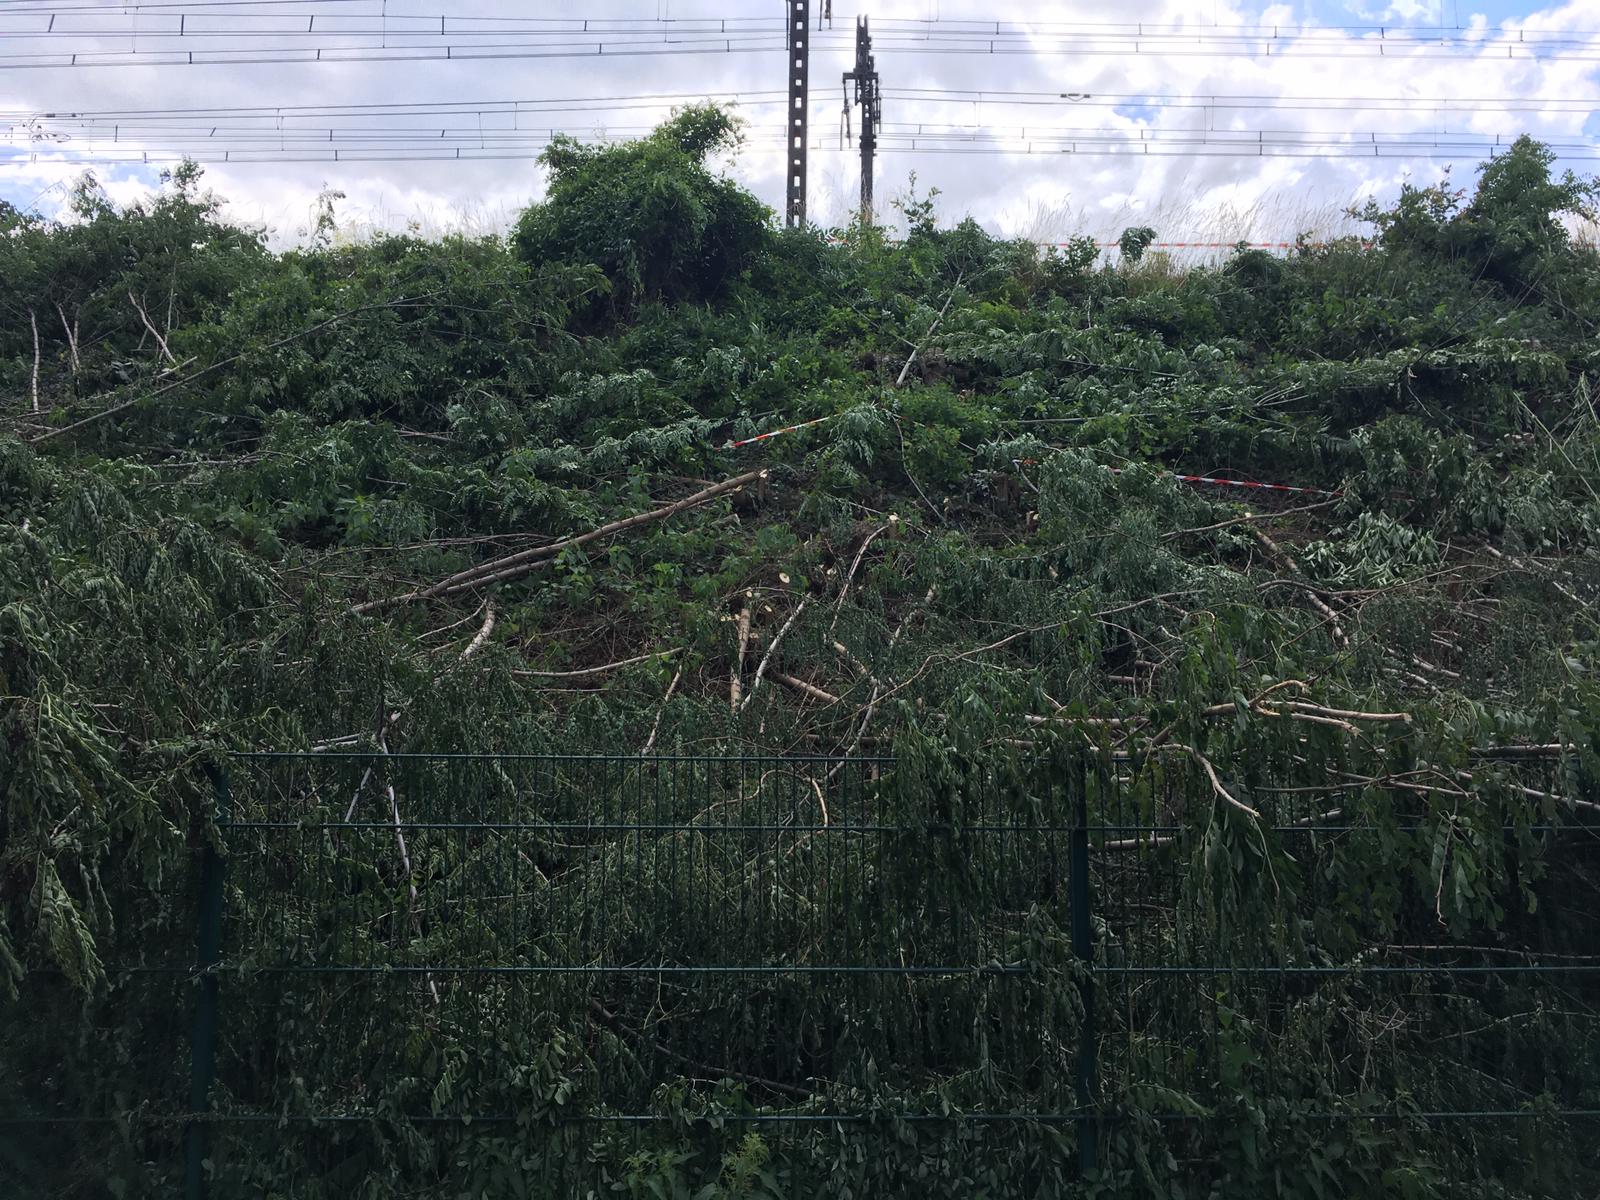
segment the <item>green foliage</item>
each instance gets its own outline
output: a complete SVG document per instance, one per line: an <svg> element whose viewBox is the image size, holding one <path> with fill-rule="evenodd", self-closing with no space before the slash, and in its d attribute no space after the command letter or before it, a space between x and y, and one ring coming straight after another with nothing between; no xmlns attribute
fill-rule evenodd
<svg viewBox="0 0 1600 1200"><path fill-rule="evenodd" d="M1129 265L1137 264L1156 237L1156 230L1147 226L1126 228L1118 238L1118 248L1123 262Z"/></svg>
<svg viewBox="0 0 1600 1200"><path fill-rule="evenodd" d="M147 200L119 207L85 178L66 223L0 210L0 1092L0 1116L117 1115L39 1146L0 1125L0 1173L23 1195L168 1195L174 1186L179 1132L150 1096L185 1096L187 997L138 965L192 962L194 858L214 834L205 769L225 747L698 753L895 751L872 799L920 834L886 846L853 832L833 903L907 946L962 930L961 954L1030 963L1030 1001L1000 1012L973 979L908 979L838 996L791 981L562 992L512 1012L506 991L297 982L227 989L230 1029L269 1030L230 1067L268 1111L511 1112L514 1130L384 1121L240 1133L215 1160L249 1194L304 1196L575 1194L682 1197L1009 1195L1559 1197L1595 1191L1594 1147L1547 1111L1597 1088L1594 992L1514 978L1450 989L1336 972L1413 944L1507 958L1593 954L1593 858L1564 830L1600 790L1600 419L1600 263L1563 223L1594 205L1594 183L1552 171L1549 150L1525 141L1485 166L1470 197L1446 181L1367 208L1379 242L1234 253L1217 267L1102 269L1088 239L1045 250L938 220L933 194L906 193L902 243L874 227L788 231L711 163L738 143L729 114L693 107L636 144L550 147L548 194L510 238L339 242L330 193L310 247L277 255L226 221L188 164ZM1101 1175L1078 1180L1074 1128L902 1119L1043 1105L1070 1084L1082 1000L1060 901L1005 892L967 829L996 808L1022 823L1059 824L1049 789L1114 749L1121 778L1082 793L1097 821L1166 828L1174 840L1123 850L1140 917L1096 928L1104 963L1317 963L1331 972L1311 985L1220 974L1176 1003L1169 981L1103 974L1102 1031L1146 1070L1107 1079ZM566 850L541 861L418 836L409 851L458 902L473 871L505 866L540 904L581 895L627 962L705 951L706 908L758 896L773 957L824 953L782 941L822 860L814 849L696 858L691 878L642 837L590 877ZM280 904L229 894L230 933L288 928L316 895L375 953L401 948L475 963L534 952L555 925L508 946L456 910L398 929L411 896L383 825L369 845L293 833L270 864ZM756 1104L805 1109L710 1071L652 1074L627 1032L682 1021L684 1057L783 1081L873 1119L817 1129L738 1121ZM1402 1106L1494 1086L1493 1103L1529 1114L1501 1125L1434 1122ZM421 602L351 611L516 554L527 572ZM811 793L803 773L716 794L729 822L796 800ZM560 1118L595 1107L604 1085L671 1119L642 1130ZM766 478L701 506L556 548L760 466ZM1174 472L1279 481L1338 494L1284 496L1188 486ZM544 782L515 793L515 820L551 821L556 792ZM582 790L568 819L586 828L620 793ZM1308 826L1273 838L1239 806ZM1134 264L1154 234L1129 229L1122 261ZM1492 1063L1463 1047L1482 1029L1499 1050ZM1009 845L1012 862L1044 863L1043 845ZM317 800L342 814L354 782ZM31 411L36 326L41 413Z"/></svg>
<svg viewBox="0 0 1600 1200"><path fill-rule="evenodd" d="M649 137L613 147L590 147L561 136L540 157L550 174L546 200L527 209L518 222L513 242L523 259L538 266L554 260L600 266L611 286L614 305L628 311L646 299L704 300L724 292L766 243L769 212L733 181L713 175L705 164L710 154L737 146L739 125L731 115L711 105L686 107Z"/></svg>

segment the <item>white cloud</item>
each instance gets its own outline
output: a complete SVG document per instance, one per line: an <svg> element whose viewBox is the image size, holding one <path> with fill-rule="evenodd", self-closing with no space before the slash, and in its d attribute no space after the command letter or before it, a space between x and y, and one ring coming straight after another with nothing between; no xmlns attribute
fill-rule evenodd
<svg viewBox="0 0 1600 1200"><path fill-rule="evenodd" d="M879 198L888 199L915 169L921 185L941 188L943 214L970 214L994 228L1025 233L1030 223L1063 236L1079 229L1111 239L1129 214L1152 214L1163 239L1288 240L1306 223L1337 226L1340 210L1358 196L1391 188L1407 173L1428 179L1453 160L1462 176L1473 158L1443 150L1418 160L1065 154L1040 150L1031 155L883 154L878 163ZM885 88L919 87L1128 95L1307 97L1571 97L1597 94L1596 63L1571 60L1511 60L1493 46L1468 57L1386 46L1382 57L1353 38L1324 31L1324 48L1354 51L1358 57L1102 55L1062 52L1050 22L1105 22L1108 10L1085 0L1037 0L1008 9L1028 13L1036 53L1006 55L879 52ZM568 59L11 71L0 85L0 109L34 111L244 105L507 99L780 89L784 80L781 57L777 53ZM543 185L532 158L519 161L218 165L206 177L240 219L269 226L278 242L296 239L325 183L347 193L338 211L360 228L501 228ZM1589 113L1562 105L1526 113L1486 103L1447 113L1416 102L1388 112L1190 107L1144 111L1085 105L928 104L886 100L886 122L1118 129L1137 137L1205 130L1310 134L1466 132L1479 137L1528 131L1547 138L1579 138ZM838 148L839 79L848 55L816 52L812 64L812 101L811 212L824 223L843 222L855 200L855 152ZM1117 21L1204 26L1300 23L1303 9L1172 0L1131 0L1115 9ZM782 209L782 164L774 137L781 107L749 107L753 130L769 132L768 144L752 144L733 171L775 209ZM25 200L70 178L77 169L44 155L39 162L0 167L0 195ZM709 14L769 17L782 11L772 0L659 0L656 8L679 20ZM1595 22L1588 0L1532 11L1517 23L1541 31L1584 30ZM881 0L871 6L875 25L931 15L929 0ZM154 172L127 167L100 171L120 198L138 189ZM598 0L582 10L589 17L655 15L634 0ZM997 6L944 0L936 8L945 19L995 19ZM529 7L506 0L480 0L473 13L528 16ZM439 12L441 0L389 0L388 12ZM625 115L628 124L647 124L665 114L665 107ZM1495 27L1474 17L1469 25L1487 36ZM570 16L571 5L543 9L544 14ZM853 19L840 15L834 29L848 31Z"/></svg>

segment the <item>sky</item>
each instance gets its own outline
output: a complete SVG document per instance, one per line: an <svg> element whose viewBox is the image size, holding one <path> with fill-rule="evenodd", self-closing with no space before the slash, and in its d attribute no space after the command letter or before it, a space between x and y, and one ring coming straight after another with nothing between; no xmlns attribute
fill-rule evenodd
<svg viewBox="0 0 1600 1200"><path fill-rule="evenodd" d="M856 196L859 156L842 138L841 111L856 14L870 15L884 96L884 145L875 167L881 216L915 173L918 192L936 188L942 221L971 216L996 233L1055 242L1081 233L1110 241L1126 225L1151 224L1165 241L1279 241L1351 228L1342 210L1368 196L1391 196L1404 179L1433 183L1447 167L1465 184L1493 142L1527 132L1564 147L1562 161L1585 174L1599 170L1600 2L1546 5L1516 0L1330 0L1260 7L1215 0L1127 0L1114 7L1082 0L833 0L832 31L811 34L809 217L827 227L847 222ZM782 214L783 0L590 0L582 5L502 0L140 0L0 0L0 198L53 215L88 162L115 201L132 201L158 182L162 164L184 149L195 151L230 218L262 229L276 246L305 238L320 191L337 190L336 213L348 236L386 230L487 232L504 228L544 190L533 127L563 128L579 136L626 136L691 98L738 92L749 143L724 167ZM288 117L299 161L288 161L282 117L210 113L153 121L136 110L400 104L434 108L428 115ZM417 147L437 133L448 157L375 161L372 145ZM590 21L560 36L529 36L533 20ZM369 138L381 126L388 141L348 141L338 160L312 136ZM705 21L730 22L735 36L712 49ZM323 62L250 61L311 54L318 47ZM59 114L105 112L92 128ZM1249 138L1271 152L1237 153ZM616 109L623 98L664 96ZM975 23L1000 23L992 40ZM579 53L551 55L557 41Z"/></svg>

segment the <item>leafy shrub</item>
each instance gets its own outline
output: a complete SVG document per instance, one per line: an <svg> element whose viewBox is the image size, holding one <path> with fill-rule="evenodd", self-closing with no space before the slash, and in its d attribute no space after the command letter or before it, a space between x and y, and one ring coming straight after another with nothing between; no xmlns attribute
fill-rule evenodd
<svg viewBox="0 0 1600 1200"><path fill-rule="evenodd" d="M612 285L615 306L629 310L649 297L697 301L721 294L767 243L769 211L735 182L715 175L705 165L710 154L738 145L738 123L728 113L711 105L685 108L645 139L613 146L589 146L565 136L557 137L540 157L550 173L547 198L524 211L517 224L512 243L527 262L566 261L598 265Z"/></svg>

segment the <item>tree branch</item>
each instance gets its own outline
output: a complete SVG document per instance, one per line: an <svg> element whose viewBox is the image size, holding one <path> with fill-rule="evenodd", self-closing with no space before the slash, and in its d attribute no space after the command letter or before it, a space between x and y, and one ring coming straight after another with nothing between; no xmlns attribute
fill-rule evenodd
<svg viewBox="0 0 1600 1200"><path fill-rule="evenodd" d="M780 643L805 609L810 597L806 596L802 599L788 619L771 640L764 655L759 664L750 689L737 710L742 713L749 705L757 693L768 666Z"/></svg>
<svg viewBox="0 0 1600 1200"><path fill-rule="evenodd" d="M591 667L565 671L546 671L522 669L515 669L511 672L513 676L521 678L545 678L568 679L578 678L606 673L631 665L656 659L665 659L681 652L681 647L664 651L658 651Z"/></svg>
<svg viewBox="0 0 1600 1200"><path fill-rule="evenodd" d="M29 311L30 326L32 333L32 345L33 351L31 379L30 383L31 409L34 414L40 411L38 391L38 384L40 360L40 347L37 321L34 311L30 306Z"/></svg>
<svg viewBox="0 0 1600 1200"><path fill-rule="evenodd" d="M895 387L898 388L904 385L909 372L918 354L939 326L949 309L952 301L960 286L963 274L958 271L958 276L941 310L921 339L913 348L896 380Z"/></svg>
<svg viewBox="0 0 1600 1200"><path fill-rule="evenodd" d="M660 706L657 711L649 736L640 751L640 757L647 756L655 743L664 714L681 678L684 666L680 665L674 675L667 688Z"/></svg>
<svg viewBox="0 0 1600 1200"><path fill-rule="evenodd" d="M162 354L170 365L176 361L165 339L153 324L145 310L130 289L127 293L128 298L138 313L147 331L154 337L157 342Z"/></svg>
<svg viewBox="0 0 1600 1200"><path fill-rule="evenodd" d="M398 605L447 596L515 578L530 572L565 550L646 524L661 521L766 476L766 470L757 470L717 483L672 504L615 521L584 533L543 546L488 561L440 580L428 587L395 596L371 600L352 606L349 612L358 615Z"/></svg>

